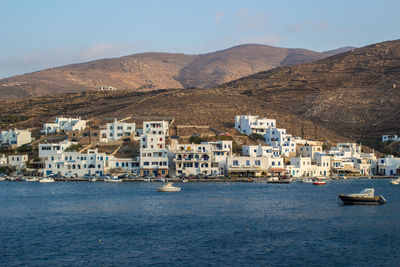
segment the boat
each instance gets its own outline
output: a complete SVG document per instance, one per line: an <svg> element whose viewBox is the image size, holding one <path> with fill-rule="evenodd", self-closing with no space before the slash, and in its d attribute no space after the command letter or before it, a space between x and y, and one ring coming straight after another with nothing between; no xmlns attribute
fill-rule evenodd
<svg viewBox="0 0 400 267"><path fill-rule="evenodd" d="M181 188L179 187L175 187L172 182L170 182L166 183L166 184L162 186L157 189L160 192L176 192L181 191Z"/></svg>
<svg viewBox="0 0 400 267"><path fill-rule="evenodd" d="M158 178L158 182L166 182L166 179L164 178Z"/></svg>
<svg viewBox="0 0 400 267"><path fill-rule="evenodd" d="M305 178L301 181L304 183L313 183L313 182L312 178L308 177L309 178Z"/></svg>
<svg viewBox="0 0 400 267"><path fill-rule="evenodd" d="M342 200L344 204L365 204L369 205L380 204L384 204L386 203L386 199L382 196L374 196L374 188L366 188L359 193L347 194L338 194L338 197Z"/></svg>
<svg viewBox="0 0 400 267"><path fill-rule="evenodd" d="M267 183L271 183L284 184L292 183L294 179L291 178L286 176L281 176L283 177L271 177L267 179Z"/></svg>
<svg viewBox="0 0 400 267"><path fill-rule="evenodd" d="M95 177L88 180L91 182L96 182L97 180Z"/></svg>
<svg viewBox="0 0 400 267"><path fill-rule="evenodd" d="M110 177L112 178L107 178L103 180L106 182L122 182L122 179L115 177Z"/></svg>
<svg viewBox="0 0 400 267"><path fill-rule="evenodd" d="M187 183L188 181L189 180L185 178L180 180L182 183Z"/></svg>
<svg viewBox="0 0 400 267"><path fill-rule="evenodd" d="M399 185L400 183L400 178L394 180L393 181L392 179L391 184L395 185Z"/></svg>
<svg viewBox="0 0 400 267"><path fill-rule="evenodd" d="M4 177L0 177L0 181L5 181L7 179Z"/></svg>
<svg viewBox="0 0 400 267"><path fill-rule="evenodd" d="M36 182L40 180L37 178L31 177L33 178L26 178L25 181L28 182Z"/></svg>
<svg viewBox="0 0 400 267"><path fill-rule="evenodd" d="M52 178L43 178L38 180L40 181L38 182L43 183L51 183L56 181Z"/></svg>
<svg viewBox="0 0 400 267"><path fill-rule="evenodd" d="M317 179L312 182L314 186L315 185L325 185L326 183L326 181L322 179Z"/></svg>

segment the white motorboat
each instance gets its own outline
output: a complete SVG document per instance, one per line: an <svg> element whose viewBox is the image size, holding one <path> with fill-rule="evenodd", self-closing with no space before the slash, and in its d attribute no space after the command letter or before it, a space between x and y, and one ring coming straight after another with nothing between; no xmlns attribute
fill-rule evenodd
<svg viewBox="0 0 400 267"><path fill-rule="evenodd" d="M384 204L386 203L386 199L382 196L375 196L374 193L374 188L366 188L359 193L347 194L339 194L338 197L342 200L344 204L369 204L367 205L376 204Z"/></svg>
<svg viewBox="0 0 400 267"><path fill-rule="evenodd" d="M175 187L172 182L170 182L166 183L166 184L162 186L157 189L160 192L176 192L181 191L181 188L179 187Z"/></svg>
<svg viewBox="0 0 400 267"><path fill-rule="evenodd" d="M0 177L0 181L5 181L7 179L4 177Z"/></svg>
<svg viewBox="0 0 400 267"><path fill-rule="evenodd" d="M51 183L56 181L52 178L43 178L38 181L41 183Z"/></svg>
<svg viewBox="0 0 400 267"><path fill-rule="evenodd" d="M114 178L107 178L109 179L104 179L105 182L122 182L122 179Z"/></svg>
<svg viewBox="0 0 400 267"><path fill-rule="evenodd" d="M88 181L92 182L96 182L98 180L95 178L96 177L92 178Z"/></svg>
<svg viewBox="0 0 400 267"><path fill-rule="evenodd" d="M400 178L394 180L393 181L392 179L391 184L395 185L399 185L400 183Z"/></svg>
<svg viewBox="0 0 400 267"><path fill-rule="evenodd" d="M26 178L25 181L28 182L36 182L40 180L37 178L31 177L33 178Z"/></svg>
<svg viewBox="0 0 400 267"><path fill-rule="evenodd" d="M304 183L313 183L313 179L309 177L307 178L305 178L301 181Z"/></svg>

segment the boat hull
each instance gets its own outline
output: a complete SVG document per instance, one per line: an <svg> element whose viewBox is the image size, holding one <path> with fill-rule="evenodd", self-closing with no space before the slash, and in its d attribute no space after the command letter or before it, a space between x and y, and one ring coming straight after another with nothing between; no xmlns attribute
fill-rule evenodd
<svg viewBox="0 0 400 267"><path fill-rule="evenodd" d="M384 204L386 203L386 199L382 196L372 197L357 197L340 194L337 196L342 200L344 204L349 205L375 205Z"/></svg>
<svg viewBox="0 0 400 267"><path fill-rule="evenodd" d="M176 192L181 191L181 188L158 188L157 190L160 192Z"/></svg>

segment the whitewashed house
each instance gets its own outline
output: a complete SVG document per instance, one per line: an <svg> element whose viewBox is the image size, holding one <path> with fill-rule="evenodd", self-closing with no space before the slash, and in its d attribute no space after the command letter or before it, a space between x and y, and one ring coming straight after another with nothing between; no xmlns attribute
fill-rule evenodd
<svg viewBox="0 0 400 267"><path fill-rule="evenodd" d="M382 135L382 142L395 141L400 141L400 139L398 135L397 134L394 134L390 135Z"/></svg>
<svg viewBox="0 0 400 267"><path fill-rule="evenodd" d="M134 122L130 123L126 122L119 122L115 119L113 123L107 123L105 129L100 130L100 141L103 142L107 142L119 140L123 138L128 138L134 135L136 129L136 125Z"/></svg>
<svg viewBox="0 0 400 267"><path fill-rule="evenodd" d="M77 144L75 142L71 142L66 139L66 140L63 141L59 143L43 143L39 144L38 149L38 156L43 159L47 159L49 156L50 155L58 154L62 153L67 149L73 144Z"/></svg>
<svg viewBox="0 0 400 267"><path fill-rule="evenodd" d="M270 164L269 162L270 158L266 157L260 157L238 156L227 157L227 173L229 176L250 177L254 177L267 176Z"/></svg>
<svg viewBox="0 0 400 267"><path fill-rule="evenodd" d="M267 129L271 127L276 127L276 120L274 119L260 118L258 116L246 115L239 115L235 116L235 129L242 133L249 135L250 134L255 133L259 134L264 135L266 130Z"/></svg>
<svg viewBox="0 0 400 267"><path fill-rule="evenodd" d="M28 155L26 154L15 154L13 155L8 155L8 161L7 165L10 167L15 167L19 169L21 169L25 167L27 162L28 162Z"/></svg>
<svg viewBox="0 0 400 267"><path fill-rule="evenodd" d="M280 155L280 151L278 148L274 148L270 146L264 146L260 145L256 146L254 145L245 145L247 146L242 146L242 154L243 156L260 157L279 157Z"/></svg>
<svg viewBox="0 0 400 267"><path fill-rule="evenodd" d="M265 141L268 145L273 147L274 148L279 148L281 155L290 156L290 155L294 155L296 152L296 143L295 139L297 139L291 135L286 133L286 129L276 128L267 128L264 137L265 137Z"/></svg>
<svg viewBox="0 0 400 267"><path fill-rule="evenodd" d="M164 121L143 121L143 133L140 138L140 174L144 176L148 175L163 176L168 175L169 171L169 152L166 143L166 139L169 134L168 122Z"/></svg>
<svg viewBox="0 0 400 267"><path fill-rule="evenodd" d="M2 166L7 166L8 164L8 159L3 153L2 156L0 158L0 166L4 167Z"/></svg>
<svg viewBox="0 0 400 267"><path fill-rule="evenodd" d="M43 125L43 129L41 132L45 134L50 134L60 132L62 131L67 132L78 130L79 131L84 130L86 127L86 120L82 120L79 116L78 118L56 117L56 118L54 123L46 123Z"/></svg>
<svg viewBox="0 0 400 267"><path fill-rule="evenodd" d="M377 170L378 174L384 175L387 176L396 176L400 175L400 158L395 157L392 155L387 155L386 157L378 159Z"/></svg>
<svg viewBox="0 0 400 267"><path fill-rule="evenodd" d="M7 131L0 131L0 142L1 146L5 146L14 148L17 147L21 147L21 146L32 142L32 138L31 133L29 130L11 129Z"/></svg>
<svg viewBox="0 0 400 267"><path fill-rule="evenodd" d="M317 157L317 161L312 161L311 157L303 157L294 157L290 159L290 164L285 167L289 170L289 174L294 177L325 177L330 175L331 164L330 161L330 156L323 156Z"/></svg>
<svg viewBox="0 0 400 267"><path fill-rule="evenodd" d="M209 144L178 144L173 152L175 156L173 160L175 164L175 171L177 176L188 175L192 174L193 175L203 174L207 175L216 174L218 173L218 165L212 167L212 146Z"/></svg>
<svg viewBox="0 0 400 267"><path fill-rule="evenodd" d="M137 161L134 159L118 159L111 155L105 153L101 153L96 149L89 149L85 152L81 153L75 151L58 153L54 152L47 157L44 164L43 175L60 174L61 176L80 177L87 175L96 175L98 176L106 174L112 169L116 168L120 168L127 171L131 171L137 169Z"/></svg>

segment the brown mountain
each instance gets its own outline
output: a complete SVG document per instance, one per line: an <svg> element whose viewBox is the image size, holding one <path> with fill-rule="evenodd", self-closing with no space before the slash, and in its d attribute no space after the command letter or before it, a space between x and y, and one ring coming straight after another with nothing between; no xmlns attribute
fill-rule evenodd
<svg viewBox="0 0 400 267"><path fill-rule="evenodd" d="M138 90L143 91L167 88L210 87L242 77L279 66L298 64L318 60L329 55L302 49L290 49L274 47L263 45L242 45L229 49L201 55L193 55L162 53L145 53L117 58L105 59L53 68L23 75L16 76L0 80L0 99L13 99L91 90L96 90L100 86L111 86L124 90Z"/></svg>
<svg viewBox="0 0 400 267"><path fill-rule="evenodd" d="M295 114L309 119L319 124L334 130L338 133L351 137L376 135L389 132L400 132L400 40L375 44L323 59L316 62L294 66L281 67L268 71L259 73L228 83L220 88L226 90L240 92L244 95L264 100L265 105L285 113Z"/></svg>

